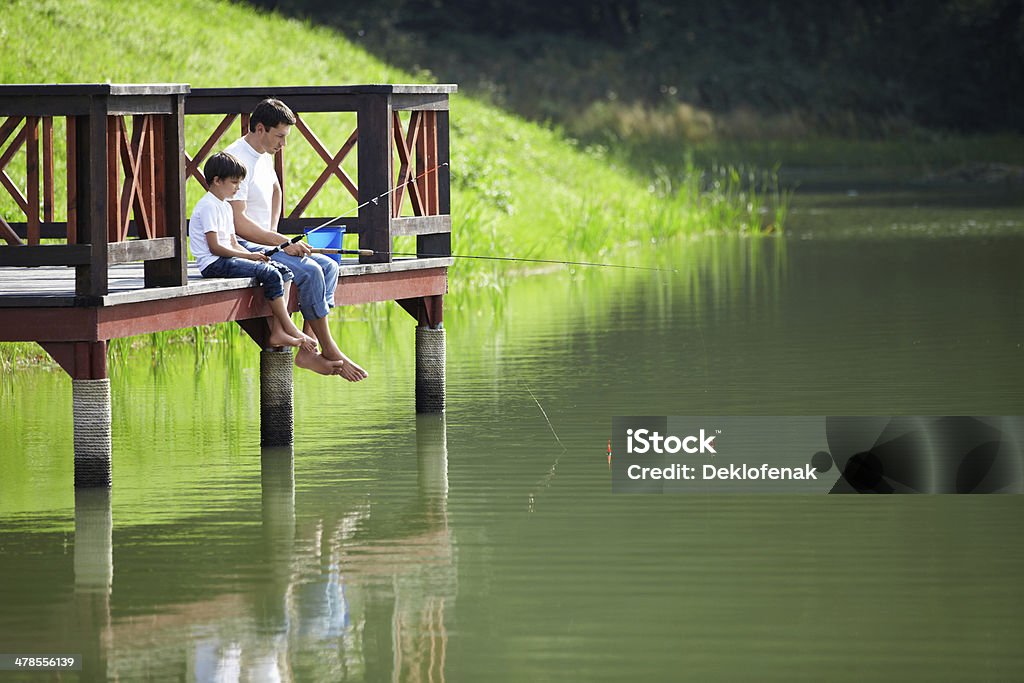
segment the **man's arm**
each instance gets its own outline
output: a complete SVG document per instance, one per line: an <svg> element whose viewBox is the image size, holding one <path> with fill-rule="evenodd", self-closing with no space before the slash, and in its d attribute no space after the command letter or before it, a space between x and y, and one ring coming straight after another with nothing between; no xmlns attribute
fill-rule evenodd
<svg viewBox="0 0 1024 683"><path fill-rule="evenodd" d="M282 213L283 193L279 183L275 179L272 196L271 205L271 229L276 230Z"/></svg>
<svg viewBox="0 0 1024 683"><path fill-rule="evenodd" d="M289 240L289 238L276 232L264 229L249 218L245 211L247 202L230 200L229 203L232 207L235 231L237 235L249 241L268 246L277 246ZM286 253L295 256L301 257L311 253L311 248L304 243L299 242L282 249Z"/></svg>

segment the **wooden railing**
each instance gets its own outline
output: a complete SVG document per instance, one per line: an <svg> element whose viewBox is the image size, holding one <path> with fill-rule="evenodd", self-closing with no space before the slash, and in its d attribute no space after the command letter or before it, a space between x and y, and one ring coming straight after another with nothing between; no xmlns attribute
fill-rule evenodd
<svg viewBox="0 0 1024 683"><path fill-rule="evenodd" d="M0 215L0 236L9 246L0 248L0 266L64 265L76 267L76 294L82 297L98 297L108 292L107 266L130 261L145 261L145 286L181 285L186 282L184 166L179 151L183 145L184 99L190 87L179 84L141 85L88 84L84 85L0 85L0 144L0 184L24 216L25 221L14 221ZM56 222L54 122L63 118L66 185L66 221ZM9 166L23 146L25 159L24 194L8 173ZM132 215L140 238L127 240ZM62 244L42 244L42 239L63 240Z"/></svg>
<svg viewBox="0 0 1024 683"><path fill-rule="evenodd" d="M241 135L248 131L248 114L262 98L275 97L284 101L299 117L286 147L276 155L275 164L285 197L284 215L278 231L291 235L319 224L361 204L357 215L344 217L347 234L359 233L359 247L386 253L373 257L361 257L364 262L389 262L393 236L417 235L417 252L424 254L450 254L450 197L448 99L455 85L370 85L362 86L322 86L258 88L193 88L186 102L186 116L215 114L223 117L206 140L186 162L190 179L202 184L201 163L213 151L234 140L232 135L222 142L235 120L239 119ZM354 125L336 152L329 149L305 116L328 112L355 113ZM297 145L307 145L324 168L308 186L300 186L285 176L285 155L296 153ZM336 215L308 215L309 205L332 180L339 182L352 203L335 207ZM343 162L354 152L358 161L355 179L342 168ZM412 216L402 216L402 207L407 201L411 206ZM409 112L407 125L403 126L401 112Z"/></svg>
<svg viewBox="0 0 1024 683"><path fill-rule="evenodd" d="M275 164L285 196L285 213L278 230L295 234L336 216L309 215L316 198L335 181L358 214L343 219L347 232L359 234L359 247L382 253L360 259L365 262L389 262L394 237L416 235L418 254L451 254L448 98L454 85L394 85L194 89L182 84L136 85L84 85L2 85L0 93L0 207L13 205L24 220L0 214L0 266L62 265L76 267L76 294L87 301L107 293L107 266L119 263L144 260L146 287L186 284L186 183L205 185L201 170L207 156L236 139L229 132L238 120L237 135L248 131L248 113L264 97L281 98L299 117L288 146L276 156ZM324 142L309 120L324 112L355 114L336 152ZM285 176L285 156L299 144L324 168L306 187ZM216 124L200 145L186 149L185 132L200 115L215 115ZM66 177L66 221L56 221L56 173L62 160ZM25 172L20 178L7 172L23 150ZM64 144L54 144L54 122L64 118ZM346 206L330 206L330 212L344 213Z"/></svg>

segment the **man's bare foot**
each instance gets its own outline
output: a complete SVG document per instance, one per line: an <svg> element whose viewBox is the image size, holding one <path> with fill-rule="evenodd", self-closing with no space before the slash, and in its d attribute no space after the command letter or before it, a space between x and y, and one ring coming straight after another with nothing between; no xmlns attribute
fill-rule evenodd
<svg viewBox="0 0 1024 683"><path fill-rule="evenodd" d="M351 382L356 382L367 378L368 374L364 369L352 361L333 343L325 343L321 351L324 357L333 362L338 362L344 364L333 374L337 374Z"/></svg>
<svg viewBox="0 0 1024 683"><path fill-rule="evenodd" d="M292 336L282 331L280 332L273 333L269 336L268 343L268 347L281 347L285 346L292 347L301 347L305 344L305 340L298 337Z"/></svg>
<svg viewBox="0 0 1024 683"><path fill-rule="evenodd" d="M351 382L356 382L367 378L368 374L365 370L353 362L341 353L343 359L339 361L332 361L342 363L341 367L334 372Z"/></svg>
<svg viewBox="0 0 1024 683"><path fill-rule="evenodd" d="M298 367L309 370L324 375L331 375L338 374L344 364L344 361L332 361L325 358L322 355L310 352L304 348L300 348L295 358L295 363Z"/></svg>

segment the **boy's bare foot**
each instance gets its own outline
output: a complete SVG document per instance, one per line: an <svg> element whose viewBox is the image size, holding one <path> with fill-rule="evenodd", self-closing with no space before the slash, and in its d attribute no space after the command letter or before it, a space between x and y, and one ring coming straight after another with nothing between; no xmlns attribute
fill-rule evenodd
<svg viewBox="0 0 1024 683"><path fill-rule="evenodd" d="M272 333L269 337L268 344L271 347L281 347L285 346L294 347L302 347L305 342L304 340L281 331L281 332Z"/></svg>
<svg viewBox="0 0 1024 683"><path fill-rule="evenodd" d="M329 375L338 374L344 364L343 361L332 361L325 358L322 355L310 352L304 348L300 348L295 358L295 363L298 367L309 370L324 375Z"/></svg>
<svg viewBox="0 0 1024 683"><path fill-rule="evenodd" d="M314 354L316 354L318 350L318 344L316 339L309 335L299 332L297 338L302 341L301 348Z"/></svg>

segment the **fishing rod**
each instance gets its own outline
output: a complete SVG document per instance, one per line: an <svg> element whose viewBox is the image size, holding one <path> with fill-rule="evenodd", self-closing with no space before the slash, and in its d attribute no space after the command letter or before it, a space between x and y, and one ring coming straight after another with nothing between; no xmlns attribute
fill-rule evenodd
<svg viewBox="0 0 1024 683"><path fill-rule="evenodd" d="M312 253L370 256L376 255L449 258L532 263L589 267L596 267L665 272L678 272L678 269L672 269L592 262L529 258L437 253L437 254L360 249L352 250L324 248L314 248ZM271 256L289 245L297 243L310 234L322 229L343 218L352 217L347 213L330 219L310 230L299 234L264 253ZM449 165L449 162L444 162L421 173L405 183L392 188L358 205L352 212L357 212L362 208L371 204L377 205L380 199L386 197L405 185L413 182L426 175Z"/></svg>
<svg viewBox="0 0 1024 683"><path fill-rule="evenodd" d="M351 211L331 219L312 229L297 235L283 243L265 252L270 257L285 248L300 241L306 236L329 226L336 221L340 220L347 217L355 217L348 214L355 212L371 204L378 205L380 199L386 197L400 188L412 183L420 178L441 168L449 165L449 162L443 162L423 172L404 183L396 186L360 204ZM345 253L343 252L326 252L329 253Z"/></svg>
<svg viewBox="0 0 1024 683"><path fill-rule="evenodd" d="M314 248L313 253L334 254L343 254L365 256L385 255L398 256L408 256L424 258L455 258L498 261L523 262L547 264L626 269L677 273L678 269L673 269L594 262L571 261L565 260L510 257L477 255L411 252L385 251L378 251L367 249L356 249Z"/></svg>

